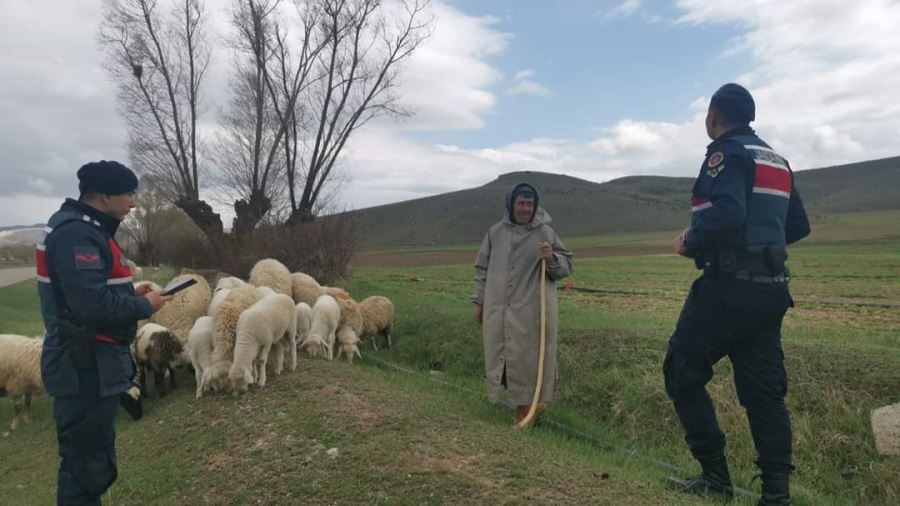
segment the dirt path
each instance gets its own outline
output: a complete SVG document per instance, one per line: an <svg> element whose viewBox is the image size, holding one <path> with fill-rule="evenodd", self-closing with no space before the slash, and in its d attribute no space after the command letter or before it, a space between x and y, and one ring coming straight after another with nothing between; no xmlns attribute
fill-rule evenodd
<svg viewBox="0 0 900 506"><path fill-rule="evenodd" d="M35 270L33 266L28 267L6 268L0 268L0 287L1 287L17 283L35 277Z"/></svg>

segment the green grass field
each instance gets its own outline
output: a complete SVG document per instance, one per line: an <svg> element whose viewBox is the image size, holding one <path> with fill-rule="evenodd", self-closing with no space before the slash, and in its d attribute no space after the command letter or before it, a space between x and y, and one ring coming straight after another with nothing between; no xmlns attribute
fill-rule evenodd
<svg viewBox="0 0 900 506"><path fill-rule="evenodd" d="M351 503L430 504L453 503L695 504L689 499L670 494L661 484L666 462L685 472L694 470L674 411L664 392L661 370L666 343L690 282L697 275L689 261L670 255L576 258L574 284L604 290L599 293L561 292L558 397L543 426L526 434L509 431L509 411L486 404L481 395L482 362L480 332L471 315L471 265L356 267L349 289L358 300L375 293L392 297L398 309L393 349L374 352L366 342L359 366L303 360L299 371L274 380L271 387L239 399L215 396L194 402L191 378L181 379L187 385L162 401L150 400L145 421L119 420L120 479L110 492L108 504L173 503ZM895 504L900 502L900 458L877 456L869 423L869 411L900 398L900 246L893 221L887 220L865 232L851 231L853 242L836 242L837 231L825 229L807 245L791 251L792 291L798 306L787 315L784 331L797 469L792 484L796 504ZM35 402L30 426L0 439L0 496L14 504L51 503L56 449L46 396ZM737 401L727 360L719 364L710 387L726 436L732 473L738 486L757 491L755 456L744 412ZM0 290L0 332L34 333L40 330L31 281ZM0 428L10 421L10 402L0 400ZM337 446L341 456L331 460L323 452ZM382 362L400 365L416 373L398 372Z"/></svg>

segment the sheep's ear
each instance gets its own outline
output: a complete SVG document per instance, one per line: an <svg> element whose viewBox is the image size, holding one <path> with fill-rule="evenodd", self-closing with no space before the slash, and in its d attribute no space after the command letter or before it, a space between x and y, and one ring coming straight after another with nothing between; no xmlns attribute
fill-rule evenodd
<svg viewBox="0 0 900 506"><path fill-rule="evenodd" d="M357 356L361 358L361 354L358 348L354 346L354 351L356 355Z"/></svg>
<svg viewBox="0 0 900 506"><path fill-rule="evenodd" d="M298 349L298 350L302 350L307 346L308 342L307 340L304 340L300 345Z"/></svg>

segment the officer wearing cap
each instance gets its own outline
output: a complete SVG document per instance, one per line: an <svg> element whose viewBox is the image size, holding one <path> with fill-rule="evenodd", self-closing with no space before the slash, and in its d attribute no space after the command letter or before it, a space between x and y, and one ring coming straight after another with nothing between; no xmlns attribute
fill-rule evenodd
<svg viewBox="0 0 900 506"><path fill-rule="evenodd" d="M725 84L712 97L706 118L706 130L713 142L708 146L706 156L692 191L690 227L674 239L674 251L693 260L703 273L692 285L668 345L664 366L665 387L685 430L685 439L703 471L699 476L686 480L670 479L677 489L696 494L728 499L734 495L725 455L725 438L717 422L714 407L705 387L713 374L713 365L727 355L733 366L736 391L748 417L762 475L761 505L790 504L789 475L793 468L790 418L784 400L788 388L781 345L781 327L784 314L794 304L788 291L787 245L806 237L811 229L787 161L757 136L748 124L755 119L755 103L748 90L737 84Z"/></svg>
<svg viewBox="0 0 900 506"><path fill-rule="evenodd" d="M114 238L118 226L134 206L134 194L139 181L130 169L113 160L85 164L77 173L80 195L78 200L67 199L49 220L43 240L37 245L36 262L41 310L46 332L41 360L42 381L53 400L53 417L56 425L61 461L58 474L57 504L100 505L100 498L117 477L114 421L121 394L130 389L135 371L128 348L136 334L137 321L148 318L170 298L161 292L145 289L135 292L126 260Z"/></svg>

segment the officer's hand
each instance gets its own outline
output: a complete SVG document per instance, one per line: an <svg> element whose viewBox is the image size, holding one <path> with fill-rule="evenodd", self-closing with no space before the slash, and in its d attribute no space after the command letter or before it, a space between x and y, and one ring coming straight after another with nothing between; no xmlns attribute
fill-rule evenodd
<svg viewBox="0 0 900 506"><path fill-rule="evenodd" d="M169 295L164 295L164 292L160 290L153 290L144 295L145 298L147 298L151 305L153 313L155 313L161 309L167 301L171 300L173 296Z"/></svg>
<svg viewBox="0 0 900 506"><path fill-rule="evenodd" d="M685 240L689 229L686 228L674 238L673 243L673 248L676 254L683 256L687 256L686 255L687 250Z"/></svg>
<svg viewBox="0 0 900 506"><path fill-rule="evenodd" d="M540 258L549 261L553 253L553 247L549 242L545 242L539 245L539 254Z"/></svg>
<svg viewBox="0 0 900 506"><path fill-rule="evenodd" d="M480 325L483 321L483 306L481 305L476 304L475 307L475 318L476 320Z"/></svg>
<svg viewBox="0 0 900 506"><path fill-rule="evenodd" d="M141 297L145 295L153 290L153 284L148 282L144 282L139 284L134 287L134 292L135 296Z"/></svg>

